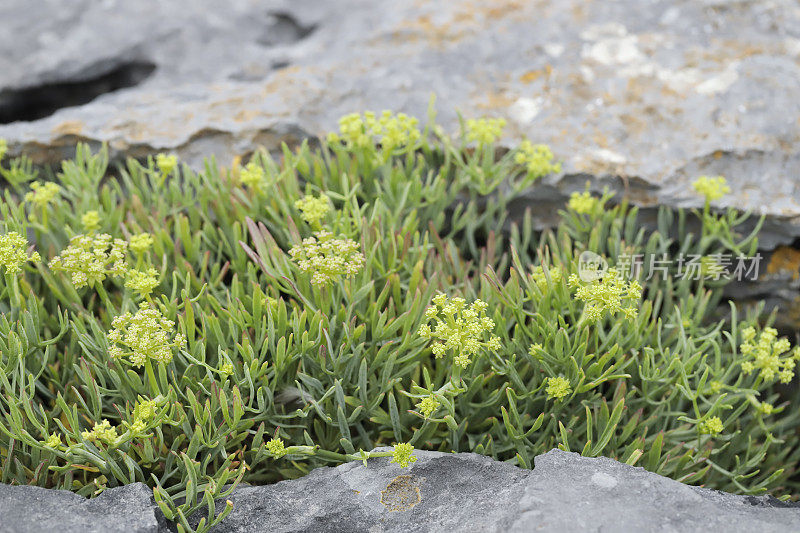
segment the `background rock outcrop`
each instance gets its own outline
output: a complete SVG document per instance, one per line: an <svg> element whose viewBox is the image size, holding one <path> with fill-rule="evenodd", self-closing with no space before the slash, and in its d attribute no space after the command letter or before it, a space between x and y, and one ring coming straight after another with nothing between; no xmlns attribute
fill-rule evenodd
<svg viewBox="0 0 800 533"><path fill-rule="evenodd" d="M177 1L6 0L3 11L5 30L0 42L0 137L9 139L13 153L27 152L39 163L56 162L79 140L109 143L117 157L172 150L194 165L213 152L221 163L261 145L270 148L335 128L338 117L348 112L389 108L424 117L431 93L438 95L438 120L450 130L457 130L457 110L468 116L489 115L507 117L506 142L514 144L523 136L549 144L564 163L564 174L545 183L559 200L590 178L609 178L641 205L696 205L688 185L698 174L724 174L734 190L723 202L770 215L773 242L787 244L800 236L800 182L795 174L800 162L800 11L793 0L723 0L643 2L639 0L534 2L514 0L436 2L428 0L398 0L389 4L361 0ZM553 193L533 191L533 201Z"/></svg>

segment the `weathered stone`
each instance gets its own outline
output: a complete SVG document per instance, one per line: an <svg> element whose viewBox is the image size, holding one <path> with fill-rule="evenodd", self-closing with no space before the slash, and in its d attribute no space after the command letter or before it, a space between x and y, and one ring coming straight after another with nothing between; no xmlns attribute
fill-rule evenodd
<svg viewBox="0 0 800 533"><path fill-rule="evenodd" d="M547 211L590 178L605 178L641 205L698 205L688 185L698 174L725 174L734 192L722 202L771 215L765 238L788 244L800 234L800 184L793 175L800 162L800 62L800 12L793 0L667 2L562 0L558 2L397 0L390 8L379 2L204 0L162 2L7 0L4 6L5 31L0 40L0 115L7 122L77 103L43 119L0 126L0 136L10 139L13 154L24 150L40 162L57 162L77 140L108 141L117 157L171 149L193 164L212 152L223 162L260 144L272 149L280 142L330 130L342 114L358 110L390 108L424 117L430 94L438 94L439 121L452 131L457 127L456 109L467 115L505 116L509 121L506 140L511 145L522 136L550 144L564 164L564 175L551 178L531 194L530 203L541 205L551 195L550 207L534 212L542 225L551 223ZM76 96L106 93L87 104Z"/></svg>
<svg viewBox="0 0 800 533"><path fill-rule="evenodd" d="M453 454L417 451L418 461L405 470L385 458L370 460L368 468L357 462L333 468L318 469L301 479L263 487L241 487L233 492L234 510L214 531L233 533L255 532L267 529L278 532L344 531L361 532L450 531L581 532L716 531L735 532L800 530L800 509L773 499L737 496L689 486L607 458L586 458L576 454L554 450L536 458L534 471L524 470L474 454Z"/></svg>
<svg viewBox="0 0 800 533"><path fill-rule="evenodd" d="M0 533L39 533L45 531L64 533L155 533L165 530L166 523L155 505L151 490L140 482L126 486L106 490L96 498L89 500L71 492L60 490L50 490L32 486L12 486L0 484Z"/></svg>
<svg viewBox="0 0 800 533"><path fill-rule="evenodd" d="M542 532L703 532L800 531L800 507L770 498L738 496L686 485L607 458L586 458L577 454L553 450L536 458L533 472L475 454L415 451L418 460L405 470L386 458L370 459L367 467L358 461L331 468L321 468L300 479L263 486L242 486L233 491L234 511L213 530L217 533L280 532L401 532L410 531L449 532L453 531ZM92 501L64 491L50 491L35 487L15 487L0 485L0 532L62 531L67 532L159 531L167 533L175 528L165 522L148 489L142 483L108 490ZM224 508L224 501L219 501L216 509ZM193 519L197 523L204 510Z"/></svg>

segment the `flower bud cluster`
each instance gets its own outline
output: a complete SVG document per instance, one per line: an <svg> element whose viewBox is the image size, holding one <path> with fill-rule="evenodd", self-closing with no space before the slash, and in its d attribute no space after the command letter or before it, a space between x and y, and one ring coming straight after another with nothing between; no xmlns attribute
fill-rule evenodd
<svg viewBox="0 0 800 533"><path fill-rule="evenodd" d="M716 176L712 177L706 176L700 176L692 185L696 192L705 197L707 203L721 198L725 195L731 192L726 180L723 176Z"/></svg>
<svg viewBox="0 0 800 533"><path fill-rule="evenodd" d="M112 359L118 360L127 358L134 367L141 367L149 360L167 363L171 361L173 356L173 348L181 348L185 346L186 340L182 334L174 332L175 326L174 322L162 316L159 310L143 304L134 315L128 312L114 318L112 322L112 329L107 335L109 346L109 354Z"/></svg>
<svg viewBox="0 0 800 533"><path fill-rule="evenodd" d="M307 195L295 202L295 207L301 211L302 217L308 224L312 225L317 223L326 216L330 209L329 203L327 197L321 194L318 198L311 195Z"/></svg>
<svg viewBox="0 0 800 533"><path fill-rule="evenodd" d="M484 313L488 305L481 300L476 300L468 307L464 298L454 297L449 300L445 294L439 293L433 299L434 305L427 308L425 315L428 322L432 320L436 322L433 328L427 323L421 325L417 333L422 337L436 341L431 348L433 353L437 358L443 356L448 350L454 354L454 363L458 366L465 368L471 363L471 358L481 350L496 351L501 349L500 338L491 334L495 326L495 322ZM488 336L488 340L483 340Z"/></svg>
<svg viewBox="0 0 800 533"><path fill-rule="evenodd" d="M506 124L505 118L481 118L479 119L469 119L466 123L466 137L468 142L476 142L480 145L492 144L501 137L504 128Z"/></svg>
<svg viewBox="0 0 800 533"><path fill-rule="evenodd" d="M52 182L47 182L43 183L39 181L34 181L30 184L32 191L27 193L24 198L26 202L31 202L40 208L44 208L60 193L60 187L56 184Z"/></svg>
<svg viewBox="0 0 800 533"><path fill-rule="evenodd" d="M28 246L26 239L16 232L10 232L0 237L0 265L4 266L6 274L12 275L20 272L22 264L29 261L34 262L42 261L38 252L33 252L29 255L26 250Z"/></svg>
<svg viewBox="0 0 800 533"><path fill-rule="evenodd" d="M524 140L520 144L514 157L515 162L526 167L528 175L533 179L537 179L550 174L555 174L561 172L561 164L554 162L554 155L548 145L540 144L533 144L528 140Z"/></svg>
<svg viewBox="0 0 800 533"><path fill-rule="evenodd" d="M73 285L77 288L92 286L96 283L100 283L108 276L124 277L129 267L125 259L128 243L121 239L113 239L109 234L100 234L98 235L79 235L72 238L68 247L50 261L49 266L51 270L65 272L71 275Z"/></svg>
<svg viewBox="0 0 800 533"><path fill-rule="evenodd" d="M785 338L777 339L777 330L767 326L757 337L754 327L748 327L742 330L743 341L739 348L741 353L748 359L741 364L742 371L747 374L757 371L759 376L767 382L778 380L782 383L789 383L793 379L796 362L800 357L800 346L790 352L790 342Z"/></svg>
<svg viewBox="0 0 800 533"><path fill-rule="evenodd" d="M91 431L83 431L82 434L83 439L95 443L102 443L107 445L111 445L117 440L118 436L116 427L111 425L108 420L104 419L100 422L95 424Z"/></svg>
<svg viewBox="0 0 800 533"><path fill-rule="evenodd" d="M627 319L634 319L638 314L638 308L636 304L641 297L642 287L636 279L626 283L616 268L611 268L598 280L585 283L575 274L570 275L569 284L575 291L575 297L585 303L584 311L586 319L591 322L599 320L607 314L613 316L622 311ZM626 301L632 305L623 306Z"/></svg>
<svg viewBox="0 0 800 533"><path fill-rule="evenodd" d="M401 443L394 446L392 458L389 462L398 464L400 467L405 468L417 461L417 457L413 455L414 447L409 443Z"/></svg>
<svg viewBox="0 0 800 533"><path fill-rule="evenodd" d="M414 147L422 137L418 125L418 120L403 113L394 114L390 111L384 110L379 117L373 112L366 112L362 115L355 113L343 116L339 121L340 134L330 133L327 139L331 142L343 142L350 148L362 148L373 146L376 141L385 149L389 151L398 148Z"/></svg>
<svg viewBox="0 0 800 533"><path fill-rule="evenodd" d="M344 238L334 238L329 231L319 231L314 233L315 237L310 237L303 240L301 245L295 246L289 250L289 255L302 271L311 275L311 283L318 286L324 286L335 282L343 277L351 277L358 273L364 263L364 257L357 242Z"/></svg>

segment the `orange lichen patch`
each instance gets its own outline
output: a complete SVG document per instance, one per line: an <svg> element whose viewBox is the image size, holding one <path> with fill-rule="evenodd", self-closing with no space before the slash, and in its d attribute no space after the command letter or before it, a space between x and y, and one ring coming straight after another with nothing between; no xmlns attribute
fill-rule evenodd
<svg viewBox="0 0 800 533"><path fill-rule="evenodd" d="M778 274L790 274L792 279L796 280L800 279L800 250L785 246L779 246L773 253L767 266L767 274L775 275Z"/></svg>
<svg viewBox="0 0 800 533"><path fill-rule="evenodd" d="M412 475L401 475L393 479L381 493L380 502L390 511L405 511L410 509L421 502L422 495L418 484Z"/></svg>
<svg viewBox="0 0 800 533"><path fill-rule="evenodd" d="M62 122L53 128L52 131L54 134L63 135L80 135L84 129L84 125L82 121L76 120L71 120Z"/></svg>
<svg viewBox="0 0 800 533"><path fill-rule="evenodd" d="M530 83L534 82L538 79L543 76L549 78L553 70L551 65L547 64L543 69L533 70L527 72L520 76L520 81L524 83Z"/></svg>

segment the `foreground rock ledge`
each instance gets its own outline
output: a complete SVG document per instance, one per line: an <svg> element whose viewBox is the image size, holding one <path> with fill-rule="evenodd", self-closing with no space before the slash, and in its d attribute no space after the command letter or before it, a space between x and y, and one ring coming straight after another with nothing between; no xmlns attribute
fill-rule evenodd
<svg viewBox="0 0 800 533"><path fill-rule="evenodd" d="M656 531L701 531L705 532L800 531L800 508L768 497L738 496L686 485L607 458L586 458L574 453L553 450L536 458L534 471L528 471L478 455L417 451L418 461L405 470L383 458L370 461L367 468L357 461L334 468L319 468L304 478L268 486L239 488L233 493L234 510L215 532L294 532L515 531L519 532ZM58 531L63 532L165 532L170 530L154 503L150 491L140 483L107 491L94 500L85 500L69 492L0 485L0 532Z"/></svg>

